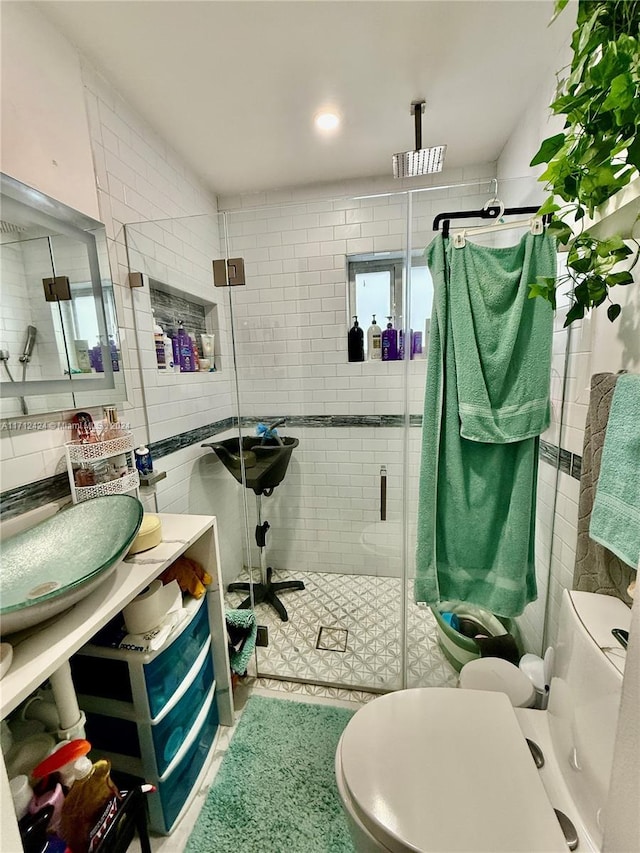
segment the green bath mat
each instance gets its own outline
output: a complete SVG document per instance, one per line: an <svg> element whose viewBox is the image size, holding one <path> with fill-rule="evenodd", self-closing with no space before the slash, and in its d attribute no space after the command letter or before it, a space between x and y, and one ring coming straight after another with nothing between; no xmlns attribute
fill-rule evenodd
<svg viewBox="0 0 640 853"><path fill-rule="evenodd" d="M248 702L186 847L188 853L355 853L335 783L334 758L338 741L353 712L342 708L253 696Z"/></svg>

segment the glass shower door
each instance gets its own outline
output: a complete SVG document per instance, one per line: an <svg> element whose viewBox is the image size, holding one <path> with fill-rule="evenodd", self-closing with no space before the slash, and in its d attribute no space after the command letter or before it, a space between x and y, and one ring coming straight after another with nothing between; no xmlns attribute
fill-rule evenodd
<svg viewBox="0 0 640 853"><path fill-rule="evenodd" d="M397 333L403 324L403 285L391 268L392 262L402 267L406 244L406 193L373 199L332 199L226 213L229 258L244 257L247 286L230 288L238 384L239 418L243 442L248 448L247 485L269 455L274 459L290 449L288 463L257 499L247 488L249 521L247 566L276 584L295 584L293 589L276 589L288 619L271 604L256 602L257 622L267 628L268 645L257 648L258 672L261 676L377 691L395 690L403 685L403 614L401 605L404 543L405 385L403 361L348 361L347 337L355 315L371 309L381 319L386 310ZM378 278L372 303L365 303L374 284L365 267L371 259L388 260L383 302ZM350 264L365 272L355 289L349 286ZM266 566L260 571L260 536L253 533L264 530ZM372 315L360 317L364 343ZM237 607L241 595L232 590L226 597L229 604Z"/></svg>

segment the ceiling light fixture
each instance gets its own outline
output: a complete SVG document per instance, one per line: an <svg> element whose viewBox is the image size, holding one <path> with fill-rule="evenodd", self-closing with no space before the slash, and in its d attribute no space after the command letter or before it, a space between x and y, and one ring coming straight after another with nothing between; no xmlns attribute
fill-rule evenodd
<svg viewBox="0 0 640 853"><path fill-rule="evenodd" d="M422 149L422 121L421 117L424 112L425 106L425 100L420 100L411 102L411 112L414 117L415 129L415 150L393 154L393 174L395 178L414 177L442 171L446 145L437 146L426 149Z"/></svg>
<svg viewBox="0 0 640 853"><path fill-rule="evenodd" d="M337 113L330 111L322 111L317 113L314 120L317 129L323 132L330 132L336 130L340 123L340 117Z"/></svg>

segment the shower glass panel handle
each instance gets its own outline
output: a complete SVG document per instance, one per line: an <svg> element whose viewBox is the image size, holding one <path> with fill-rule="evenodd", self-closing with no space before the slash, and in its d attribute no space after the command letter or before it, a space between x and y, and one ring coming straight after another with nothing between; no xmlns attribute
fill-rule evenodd
<svg viewBox="0 0 640 853"><path fill-rule="evenodd" d="M380 521L387 521L387 471L386 466L382 465L380 469Z"/></svg>

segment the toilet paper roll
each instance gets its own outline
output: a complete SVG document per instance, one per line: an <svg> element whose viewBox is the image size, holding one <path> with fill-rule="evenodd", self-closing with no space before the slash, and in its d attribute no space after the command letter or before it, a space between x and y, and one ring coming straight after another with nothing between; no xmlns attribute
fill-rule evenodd
<svg viewBox="0 0 640 853"><path fill-rule="evenodd" d="M176 591L177 583L173 582L164 586L160 580L155 580L123 609L123 614L126 628L129 634L143 634L155 628L176 604Z"/></svg>

